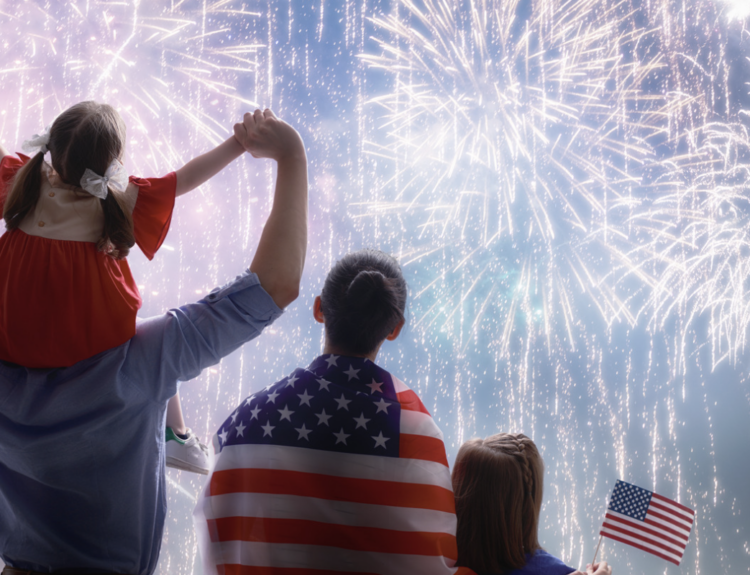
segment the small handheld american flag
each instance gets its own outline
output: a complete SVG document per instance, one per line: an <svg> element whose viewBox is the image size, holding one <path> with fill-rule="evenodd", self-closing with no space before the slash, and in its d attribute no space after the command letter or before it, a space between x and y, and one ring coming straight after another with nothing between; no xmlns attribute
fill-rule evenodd
<svg viewBox="0 0 750 575"><path fill-rule="evenodd" d="M694 511L683 505L650 491L622 481L618 479L610 500L600 535L630 545L678 565L684 553L694 519Z"/></svg>

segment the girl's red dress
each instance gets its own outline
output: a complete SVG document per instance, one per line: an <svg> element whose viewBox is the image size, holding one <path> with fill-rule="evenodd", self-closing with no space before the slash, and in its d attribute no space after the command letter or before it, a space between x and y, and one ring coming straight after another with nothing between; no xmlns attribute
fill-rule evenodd
<svg viewBox="0 0 750 575"><path fill-rule="evenodd" d="M118 260L98 251L94 242L60 240L30 235L18 229L5 232L0 238L0 359L32 368L66 367L106 350L123 344L135 334L136 314L141 305L140 295L126 260ZM147 258L152 259L168 232L175 200L176 174L171 173L162 178L146 179L130 178L130 182L139 188L136 202L132 212L136 242ZM24 157L5 156L0 163L0 211L4 206L5 199L16 173L29 159Z"/></svg>

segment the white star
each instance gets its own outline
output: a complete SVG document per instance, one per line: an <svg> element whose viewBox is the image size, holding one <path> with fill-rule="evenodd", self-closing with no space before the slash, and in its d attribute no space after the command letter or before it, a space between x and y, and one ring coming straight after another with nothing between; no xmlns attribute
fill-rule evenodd
<svg viewBox="0 0 750 575"><path fill-rule="evenodd" d="M250 396L249 396L244 400L243 405L247 405L251 403L252 399L254 399L254 394Z"/></svg>
<svg viewBox="0 0 750 575"><path fill-rule="evenodd" d="M309 441L308 437L307 437L312 430L307 430L305 425L303 424L301 428L297 428L296 430L298 433L298 440L304 439Z"/></svg>
<svg viewBox="0 0 750 575"><path fill-rule="evenodd" d="M366 385L371 388L371 394L376 392L381 393L382 393L381 387L383 384L383 382L377 382L373 377L372 383Z"/></svg>
<svg viewBox="0 0 750 575"><path fill-rule="evenodd" d="M267 436L271 436L272 438L272 430L275 429L275 426L271 426L269 421L265 426L261 426L261 427L264 431L264 433L263 437Z"/></svg>
<svg viewBox="0 0 750 575"><path fill-rule="evenodd" d="M310 406L310 400L313 396L309 395L306 390L303 390L303 394L297 394L300 399L300 406L303 404Z"/></svg>
<svg viewBox="0 0 750 575"><path fill-rule="evenodd" d="M327 415L324 409L323 409L320 414L316 414L316 416L319 420L319 424L318 425L322 424L327 426L328 424L328 420L332 417L331 415Z"/></svg>
<svg viewBox="0 0 750 575"><path fill-rule="evenodd" d="M222 444L226 443L226 440L228 433L225 429L225 431L219 434L220 439Z"/></svg>
<svg viewBox="0 0 750 575"><path fill-rule="evenodd" d="M268 397L267 401L274 403L279 394L279 392L275 391L274 392L268 395Z"/></svg>
<svg viewBox="0 0 750 575"><path fill-rule="evenodd" d="M386 402L382 397L380 401L375 403L378 407L378 409L376 413L378 413L382 411L386 413L387 415L388 411L387 411L390 406L390 404Z"/></svg>
<svg viewBox="0 0 750 575"><path fill-rule="evenodd" d="M341 428L341 431L337 433L334 432L333 435L337 438L336 445L339 443L344 443L342 444L346 445L346 440L350 435L343 432L343 428Z"/></svg>
<svg viewBox="0 0 750 575"><path fill-rule="evenodd" d="M291 422L290 415L294 413L294 412L288 409L288 407L284 407L283 409L279 410L278 410L281 415L281 417L280 421L286 419Z"/></svg>
<svg viewBox="0 0 750 575"><path fill-rule="evenodd" d="M328 367L334 366L335 368L337 365L337 360L339 356L333 355L332 353L326 360Z"/></svg>
<svg viewBox="0 0 750 575"><path fill-rule="evenodd" d="M237 418L239 414L239 409L236 409L232 415L232 423L235 423Z"/></svg>
<svg viewBox="0 0 750 575"><path fill-rule="evenodd" d="M375 448L379 447L380 446L384 448L386 448L385 443L390 439L384 437L381 430L378 437L372 436L371 436L375 441L376 443Z"/></svg>
<svg viewBox="0 0 750 575"><path fill-rule="evenodd" d="M366 423L370 421L370 419L365 418L363 412L362 415L358 418L354 418L354 421L358 422L357 423L357 425L355 429L357 429L360 427L366 429Z"/></svg>
<svg viewBox="0 0 750 575"><path fill-rule="evenodd" d="M244 430L246 427L241 421L240 424L236 427L237 437L243 436L244 438Z"/></svg>
<svg viewBox="0 0 750 575"><path fill-rule="evenodd" d="M350 401L352 400L346 400L343 395L339 398L334 400L338 403L338 409L344 409L348 411L348 403L352 402Z"/></svg>
<svg viewBox="0 0 750 575"><path fill-rule="evenodd" d="M320 385L320 390L324 389L328 391L329 391L328 387L331 383L329 382L323 378L320 378L316 380Z"/></svg>
<svg viewBox="0 0 750 575"><path fill-rule="evenodd" d="M342 372L348 375L348 380L349 382L353 378L358 380L359 379L357 375L360 370L355 370L351 364L349 370Z"/></svg>
<svg viewBox="0 0 750 575"><path fill-rule="evenodd" d="M287 387L289 386L294 387L295 382L300 379L293 374L287 379L286 386Z"/></svg>
<svg viewBox="0 0 750 575"><path fill-rule="evenodd" d="M256 407L251 410L250 409L251 416L250 420L257 419L258 414L261 410L260 408L256 406Z"/></svg>

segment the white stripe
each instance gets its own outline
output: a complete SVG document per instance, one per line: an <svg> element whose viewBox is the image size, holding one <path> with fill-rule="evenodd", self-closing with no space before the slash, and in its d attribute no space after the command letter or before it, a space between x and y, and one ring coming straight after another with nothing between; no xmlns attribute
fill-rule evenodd
<svg viewBox="0 0 750 575"><path fill-rule="evenodd" d="M661 554L674 558L678 563L681 559L681 554L678 555L668 550L663 549L644 541L635 538L619 532L613 531L603 526L602 532L607 533L634 543L655 551Z"/></svg>
<svg viewBox="0 0 750 575"><path fill-rule="evenodd" d="M685 510L676 506L669 501L661 499L662 498L652 496L652 501L657 503L668 508L670 512L674 513L674 514L692 524L694 517L694 512Z"/></svg>
<svg viewBox="0 0 750 575"><path fill-rule="evenodd" d="M667 512L662 511L654 508L649 508L646 517L672 527L674 529L679 530L683 530L689 533L693 522L688 522ZM675 525L664 520L664 518L672 519L680 525Z"/></svg>
<svg viewBox="0 0 750 575"><path fill-rule="evenodd" d="M396 393L400 393L406 391L410 391L410 388L402 381L393 375L392 378L394 384L394 388Z"/></svg>
<svg viewBox="0 0 750 575"><path fill-rule="evenodd" d="M679 521L680 525L676 525L667 521L663 519L664 515L659 515L652 510L649 510L647 513L646 518L666 527L674 530L678 532L682 533L687 537L689 536L691 529L690 525L682 526L682 522Z"/></svg>
<svg viewBox="0 0 750 575"><path fill-rule="evenodd" d="M639 525L635 525L618 523L605 519L603 527L615 527L623 529L633 533L637 533L661 544L667 545L671 548L675 550L675 552L681 556L684 552L685 546L680 545L673 542L662 537L643 532Z"/></svg>
<svg viewBox="0 0 750 575"><path fill-rule="evenodd" d="M455 534L456 528L456 518L454 514L431 510L334 501L315 498L289 495L276 495L245 493L234 493L223 495L211 496L205 508L206 519L213 519L236 516L307 520L340 525L389 529L396 528L400 531L421 532L435 532Z"/></svg>
<svg viewBox="0 0 750 575"><path fill-rule="evenodd" d="M443 435L441 431L435 423L432 417L422 412L401 409L400 428L401 433L427 436L443 440Z"/></svg>
<svg viewBox="0 0 750 575"><path fill-rule="evenodd" d="M234 469L268 469L294 471L343 477L431 485L439 486L452 492L452 485L448 468L439 463L421 460L331 452L320 450L285 446L263 445L232 445L224 447L217 457L215 471Z"/></svg>
<svg viewBox="0 0 750 575"><path fill-rule="evenodd" d="M253 542L231 541L233 542L212 543L210 549L206 549L207 554L213 554L214 560L219 564L237 564L251 566L318 569L335 572L342 571L378 573L384 575L402 574L419 575L446 575L455 573L454 561L441 557L352 551L333 547L290 544L272 544Z"/></svg>
<svg viewBox="0 0 750 575"><path fill-rule="evenodd" d="M655 531L659 531L660 527L653 525L644 523L644 522L637 519L634 519L626 515L621 514L608 509L606 512L621 519L628 522L636 527L646 527ZM681 539L677 536L667 532L666 534L678 540ZM660 524L665 524L667 527L674 528L674 526L665 522L660 522ZM688 533L684 534L687 538ZM675 530L680 531L679 529L675 528ZM648 514L646 516L650 518ZM685 541L685 545L688 543ZM605 520L606 523L606 517Z"/></svg>

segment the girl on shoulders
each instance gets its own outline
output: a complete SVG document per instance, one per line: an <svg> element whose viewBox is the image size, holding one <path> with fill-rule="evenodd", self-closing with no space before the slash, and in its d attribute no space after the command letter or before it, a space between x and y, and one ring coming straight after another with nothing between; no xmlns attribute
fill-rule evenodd
<svg viewBox="0 0 750 575"><path fill-rule="evenodd" d="M544 463L533 441L523 434L500 433L484 439L471 439L459 449L452 475L452 480L456 503L457 527L458 565L469 567L481 575L584 575L541 548L537 534L543 491ZM612 571L605 561L595 565L588 565L586 573L590 575L611 575Z"/></svg>

